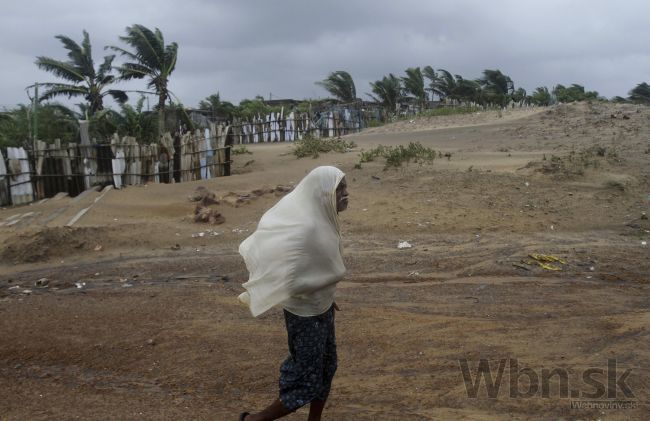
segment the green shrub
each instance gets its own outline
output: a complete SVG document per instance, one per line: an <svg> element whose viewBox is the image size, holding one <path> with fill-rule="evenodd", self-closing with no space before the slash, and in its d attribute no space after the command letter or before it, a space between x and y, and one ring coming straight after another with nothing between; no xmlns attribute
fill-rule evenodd
<svg viewBox="0 0 650 421"><path fill-rule="evenodd" d="M352 141L347 141L340 138L332 138L318 139L310 135L306 135L303 139L294 141L293 154L300 158L310 156L313 158L317 158L320 153L337 152L344 153L351 149L355 148L356 144Z"/></svg>
<svg viewBox="0 0 650 421"><path fill-rule="evenodd" d="M360 153L360 164L366 162L370 162L375 160L375 158L381 157L386 160L386 167L400 167L404 162L409 163L413 161L419 164L427 163L432 164L436 156L436 151L430 148L424 146L418 142L411 142L406 146L402 145L394 146L396 147L379 145L378 147Z"/></svg>
<svg viewBox="0 0 650 421"><path fill-rule="evenodd" d="M234 155L238 155L251 154L253 153L249 151L245 145L240 145L237 147L233 147L232 150L232 154Z"/></svg>

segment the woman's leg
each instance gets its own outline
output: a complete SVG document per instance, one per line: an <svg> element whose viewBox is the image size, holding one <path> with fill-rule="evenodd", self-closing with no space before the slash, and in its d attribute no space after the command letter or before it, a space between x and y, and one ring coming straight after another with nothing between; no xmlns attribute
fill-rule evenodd
<svg viewBox="0 0 650 421"><path fill-rule="evenodd" d="M308 421L320 421L321 419L322 413L325 406L326 400L313 400L310 404L310 408L308 417Z"/></svg>
<svg viewBox="0 0 650 421"><path fill-rule="evenodd" d="M316 421L320 420L328 396L331 388L332 380L337 369L337 356L335 334L335 310L332 308L326 318L327 328L327 332L323 357L323 377L321 390L318 397L311 402L308 421Z"/></svg>

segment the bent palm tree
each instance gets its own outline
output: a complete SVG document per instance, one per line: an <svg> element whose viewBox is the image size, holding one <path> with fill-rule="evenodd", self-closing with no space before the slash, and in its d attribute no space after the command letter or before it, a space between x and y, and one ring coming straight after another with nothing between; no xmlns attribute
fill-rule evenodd
<svg viewBox="0 0 650 421"><path fill-rule="evenodd" d="M457 87L456 79L449 71L442 69L438 69L439 73L436 76L436 80L432 84L432 88L434 93L438 95L443 101L445 98L456 99L455 95Z"/></svg>
<svg viewBox="0 0 650 421"><path fill-rule="evenodd" d="M161 31L157 28L153 31L140 24L136 24L126 28L126 36L121 36L120 40L130 46L134 51L129 51L119 47L113 46L106 47L133 61L122 64L118 69L121 80L142 79L148 79L147 88L154 89L158 97L158 108L159 118L158 127L159 135L163 135L164 127L164 117L165 103L170 97L171 93L168 88L169 77L175 68L177 58L178 46L176 42L166 45Z"/></svg>
<svg viewBox="0 0 650 421"><path fill-rule="evenodd" d="M382 80L375 81L370 83L373 94L367 94L375 101L379 102L383 105L386 112L388 114L395 111L398 103L402 97L401 93L402 88L400 79L391 73L387 76L384 76Z"/></svg>
<svg viewBox="0 0 650 421"><path fill-rule="evenodd" d="M488 100L502 106L506 105L510 96L514 93L514 84L511 78L503 73L499 70L493 70L487 69L483 71L483 78L479 79L479 82L484 88L485 93Z"/></svg>
<svg viewBox="0 0 650 421"><path fill-rule="evenodd" d="M453 75L448 71L444 69L438 69L438 74L436 75L436 79L431 86L433 92L443 100L447 98L458 101L467 101L480 102L481 99L480 86L477 81L465 79L460 75Z"/></svg>
<svg viewBox="0 0 650 421"><path fill-rule="evenodd" d="M405 72L406 72L406 77L401 78L403 82L404 90L407 94L414 96L418 104L421 108L422 111L426 104L426 91L425 91L423 75L419 66L415 68L407 68Z"/></svg>
<svg viewBox="0 0 650 421"><path fill-rule="evenodd" d="M634 102L643 103L650 103L650 86L644 82L639 84L629 92L629 99Z"/></svg>
<svg viewBox="0 0 650 421"><path fill-rule="evenodd" d="M482 90L479 82L475 80L464 79L461 75L456 75L456 86L454 90L453 97L461 101L473 102L483 104L484 100Z"/></svg>
<svg viewBox="0 0 650 421"><path fill-rule="evenodd" d="M41 95L40 100L46 100L62 95L70 97L83 96L88 103L88 109L90 116L103 109L103 98L108 94L120 103L124 103L129 99L124 91L111 89L106 87L115 81L115 77L111 73L114 55L105 56L102 64L95 70L91 46L88 33L84 30L81 46L70 38L59 34L55 38L59 39L68 53L69 61L60 61L52 58L41 56L37 57L36 63L39 68L52 73L58 77L72 83L46 83L42 84L47 90Z"/></svg>
<svg viewBox="0 0 650 421"><path fill-rule="evenodd" d="M336 71L329 74L327 78L321 81L315 82L315 84L321 86L337 99L342 102L347 103L356 102L356 90L354 82L350 74L345 71Z"/></svg>

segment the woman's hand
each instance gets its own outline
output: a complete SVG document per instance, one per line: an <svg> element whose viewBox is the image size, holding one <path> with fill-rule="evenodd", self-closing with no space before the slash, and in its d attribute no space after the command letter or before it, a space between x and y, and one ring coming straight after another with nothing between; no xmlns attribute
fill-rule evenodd
<svg viewBox="0 0 650 421"><path fill-rule="evenodd" d="M339 307L336 303L335 301L333 304L334 309L337 311L341 311Z"/></svg>

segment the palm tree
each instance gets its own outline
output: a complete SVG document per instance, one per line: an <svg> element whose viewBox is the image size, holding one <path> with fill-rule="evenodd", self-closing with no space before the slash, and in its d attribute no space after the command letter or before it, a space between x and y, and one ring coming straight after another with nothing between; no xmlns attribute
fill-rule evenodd
<svg viewBox="0 0 650 421"><path fill-rule="evenodd" d="M554 88L553 93L556 97L559 102L575 102L579 101L595 99L598 97L598 93L595 91L585 91L584 86L575 83L570 86L566 87L561 84L559 84Z"/></svg>
<svg viewBox="0 0 650 421"><path fill-rule="evenodd" d="M102 64L95 70L91 46L88 33L84 30L81 46L70 38L59 34L55 38L59 39L68 53L69 61L62 61L42 56L37 57L36 65L41 69L49 72L71 83L42 83L46 90L38 99L45 100L62 95L70 97L83 96L88 103L88 111L91 116L97 112L103 109L103 98L108 94L120 103L124 103L129 99L124 91L111 89L107 89L107 86L114 82L115 78L111 73L114 55L105 56Z"/></svg>
<svg viewBox="0 0 650 421"><path fill-rule="evenodd" d="M344 103L356 102L356 90L354 82L350 74L345 71L336 71L329 74L327 78L321 81L316 82L314 83L322 87L337 99Z"/></svg>
<svg viewBox="0 0 650 421"><path fill-rule="evenodd" d="M232 120L232 118L236 111L236 107L230 102L221 100L219 92L215 93L217 94L213 94L200 101L198 107L202 110L208 110L215 114L219 115L220 117L224 117L228 120Z"/></svg>
<svg viewBox="0 0 650 421"><path fill-rule="evenodd" d="M122 64L118 69L121 80L142 79L148 79L147 87L154 90L158 97L158 111L159 115L158 128L159 136L163 134L164 128L164 114L166 101L171 98L171 93L168 87L169 78L175 68L177 58L178 46L176 42L166 45L161 31L157 28L153 31L140 24L136 24L126 28L126 36L121 36L120 40L132 48L132 52L119 47L111 46L105 47L117 52L132 61Z"/></svg>
<svg viewBox="0 0 650 421"><path fill-rule="evenodd" d="M543 86L544 87L539 87L533 92L532 97L532 102L537 105L542 106L547 106L551 104L552 97L547 87Z"/></svg>
<svg viewBox="0 0 650 421"><path fill-rule="evenodd" d="M432 82L432 91L442 99L440 100L444 100L445 98L456 99L454 95L457 89L457 84L456 79L451 73L446 70L442 69L438 69L439 73L436 76L436 80Z"/></svg>
<svg viewBox="0 0 650 421"><path fill-rule="evenodd" d="M514 92L514 84L511 78L503 73L499 70L493 70L487 69L483 71L483 78L479 79L479 83L483 86L486 97L488 101L498 104L503 107L507 104L509 98Z"/></svg>
<svg viewBox="0 0 650 421"><path fill-rule="evenodd" d="M402 96L401 94L402 88L400 79L391 73L387 76L384 76L382 80L375 81L370 83L373 94L366 94L369 96L375 101L380 102L384 107L387 114L394 112Z"/></svg>
<svg viewBox="0 0 650 421"><path fill-rule="evenodd" d="M650 103L650 86L644 82L639 84L629 92L629 99L634 102L643 103Z"/></svg>
<svg viewBox="0 0 650 421"><path fill-rule="evenodd" d="M406 68L406 77L402 77L403 86L405 93L412 95L416 100L418 105L424 110L426 103L426 94L423 75L419 66L415 68Z"/></svg>
<svg viewBox="0 0 650 421"><path fill-rule="evenodd" d="M448 98L452 100L463 101L481 102L481 98L480 85L477 81L465 79L460 75L453 75L448 71L444 69L438 69L438 73L436 75L436 79L431 85L432 91L441 98L441 100Z"/></svg>
<svg viewBox="0 0 650 421"><path fill-rule="evenodd" d="M512 95L512 100L517 103L520 103L526 100L527 96L527 91L523 88L521 87L514 91Z"/></svg>
<svg viewBox="0 0 650 421"><path fill-rule="evenodd" d="M453 93L453 98L460 101L473 102L481 104L485 103L484 102L484 96L479 81L475 80L464 79L461 75L456 75L456 86Z"/></svg>

